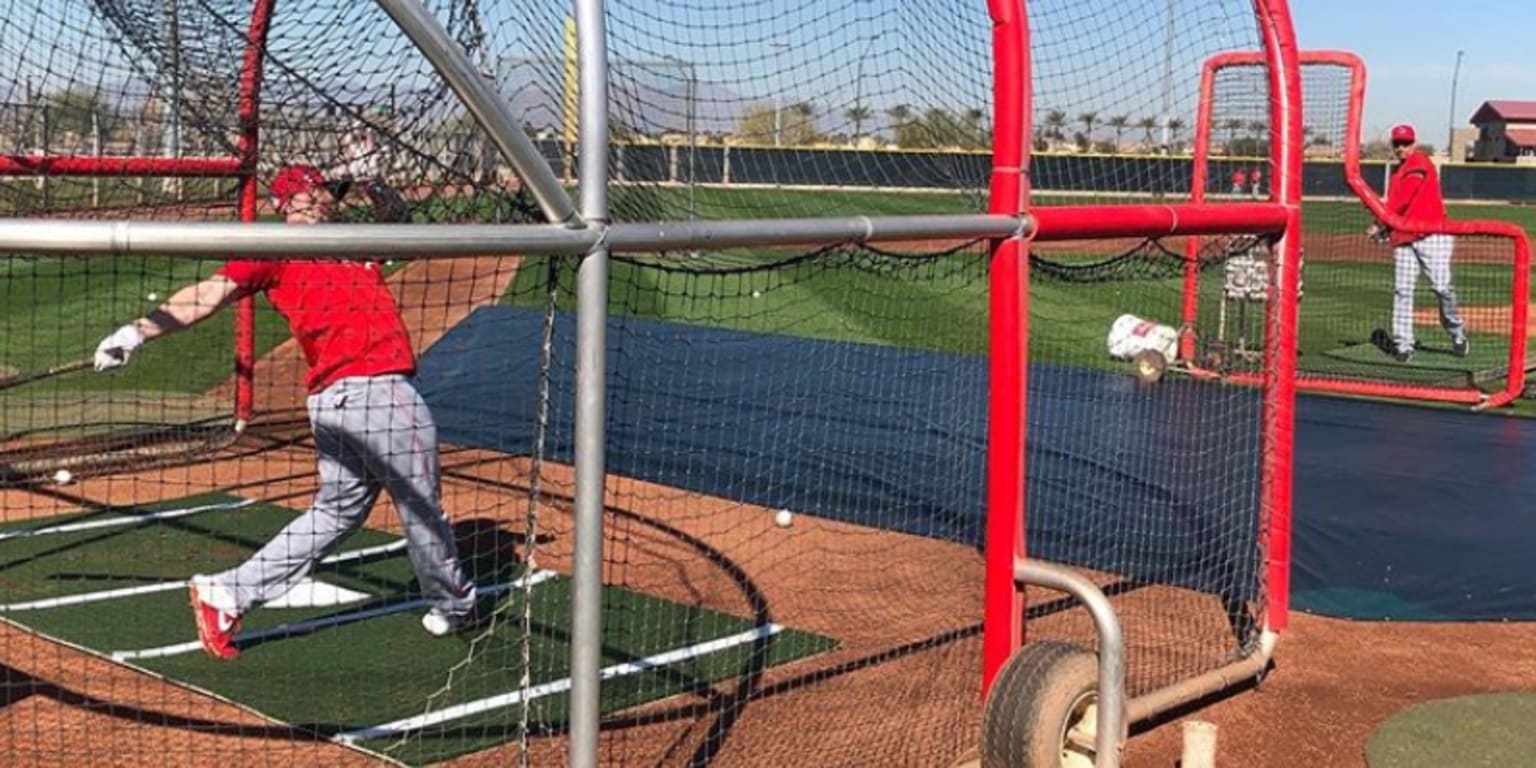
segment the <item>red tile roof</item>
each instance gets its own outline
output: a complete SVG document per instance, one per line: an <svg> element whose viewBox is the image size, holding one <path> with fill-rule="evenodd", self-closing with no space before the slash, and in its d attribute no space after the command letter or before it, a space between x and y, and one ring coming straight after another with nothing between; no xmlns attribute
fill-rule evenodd
<svg viewBox="0 0 1536 768"><path fill-rule="evenodd" d="M1529 128L1510 128L1506 129L1505 134L1508 141L1513 144L1525 148L1536 148L1536 127Z"/></svg>
<svg viewBox="0 0 1536 768"><path fill-rule="evenodd" d="M1508 122L1536 122L1536 101L1506 100L1491 100L1484 103L1472 117L1470 121L1474 124L1481 124L1497 120L1502 120Z"/></svg>

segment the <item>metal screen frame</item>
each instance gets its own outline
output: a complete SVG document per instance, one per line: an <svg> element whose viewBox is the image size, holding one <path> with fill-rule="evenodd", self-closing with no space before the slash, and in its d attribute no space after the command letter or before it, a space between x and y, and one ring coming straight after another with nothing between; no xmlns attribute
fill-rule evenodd
<svg viewBox="0 0 1536 768"><path fill-rule="evenodd" d="M1365 180L1360 167L1363 109L1368 74L1362 58L1352 52L1337 50L1299 50L1299 66L1337 66L1351 73L1344 142L1345 184L1375 218L1394 230L1418 234L1482 235L1512 240L1515 261L1511 266L1508 370L1502 389L1488 394L1474 387L1455 387L1328 378L1298 371L1297 387L1303 391L1468 404L1477 409L1505 406L1523 394L1527 361L1525 331L1528 322L1530 253L1528 233L1522 228L1506 222L1487 220L1449 221L1432 229L1389 212ZM1205 62L1202 72L1200 100L1195 133L1195 158L1191 186L1191 203L1203 202L1208 179L1215 79L1220 69L1257 66L1266 63L1261 52L1235 52L1216 55ZM1193 324L1197 310L1198 274L1191 266L1186 276L1184 323L1187 330ZM1184 333L1180 353L1186 364L1196 367L1191 335ZM1189 248L1198 248L1198 243L1192 241Z"/></svg>

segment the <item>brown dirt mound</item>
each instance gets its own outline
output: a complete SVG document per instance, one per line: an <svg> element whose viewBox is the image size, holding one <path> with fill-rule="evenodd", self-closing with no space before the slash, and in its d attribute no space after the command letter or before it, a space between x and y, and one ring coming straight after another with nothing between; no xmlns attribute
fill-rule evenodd
<svg viewBox="0 0 1536 768"><path fill-rule="evenodd" d="M1471 332L1486 333L1506 333L1509 327L1511 309L1510 305L1493 305L1489 306L1462 306L1460 310L1465 325ZM1418 326L1438 328L1440 323L1437 307L1418 308L1414 314L1414 324ZM1531 304L1528 310L1526 332L1527 338L1536 338L1536 304Z"/></svg>

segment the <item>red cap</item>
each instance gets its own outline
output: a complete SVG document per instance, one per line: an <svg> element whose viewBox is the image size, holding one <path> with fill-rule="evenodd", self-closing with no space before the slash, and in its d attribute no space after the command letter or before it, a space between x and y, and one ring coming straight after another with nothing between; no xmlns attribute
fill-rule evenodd
<svg viewBox="0 0 1536 768"><path fill-rule="evenodd" d="M275 207L281 207L289 202L293 196L322 186L328 182L318 169L308 165L292 165L281 168L271 180L270 191Z"/></svg>
<svg viewBox="0 0 1536 768"><path fill-rule="evenodd" d="M1412 143L1416 141L1416 134L1414 129L1411 125L1403 124L1392 126L1391 133L1391 141Z"/></svg>

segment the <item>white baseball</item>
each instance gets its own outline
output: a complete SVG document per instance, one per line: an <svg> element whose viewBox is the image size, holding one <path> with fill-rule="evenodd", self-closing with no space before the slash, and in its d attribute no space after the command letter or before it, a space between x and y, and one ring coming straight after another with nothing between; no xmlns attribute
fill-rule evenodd
<svg viewBox="0 0 1536 768"><path fill-rule="evenodd" d="M761 290L755 290L751 293L753 298L761 298L762 294Z"/></svg>
<svg viewBox="0 0 1536 768"><path fill-rule="evenodd" d="M774 519L775 524L779 527L788 527L792 525L793 521L793 513L787 509L781 509L776 512Z"/></svg>
<svg viewBox="0 0 1536 768"><path fill-rule="evenodd" d="M54 482L61 485L68 484L73 481L73 475L68 469L59 469L54 473L53 478Z"/></svg>
<svg viewBox="0 0 1536 768"><path fill-rule="evenodd" d="M159 297L158 293L154 292L150 292L147 296L147 300L152 301L158 301Z"/></svg>

